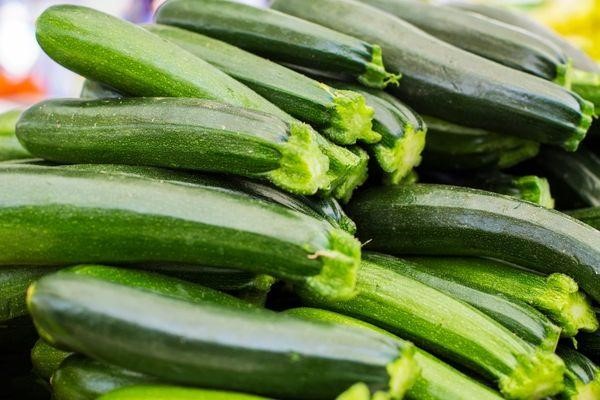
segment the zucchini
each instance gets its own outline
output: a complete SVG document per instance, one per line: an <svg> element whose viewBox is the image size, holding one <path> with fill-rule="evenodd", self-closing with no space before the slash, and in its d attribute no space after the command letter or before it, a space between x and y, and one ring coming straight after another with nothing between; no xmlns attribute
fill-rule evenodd
<svg viewBox="0 0 600 400"><path fill-rule="evenodd" d="M33 370L37 375L45 380L49 380L50 378L59 367L64 360L72 354L72 352L60 350L48 344L42 339L38 339L33 347L31 351L31 359Z"/></svg>
<svg viewBox="0 0 600 400"><path fill-rule="evenodd" d="M115 390L100 397L99 400L138 400L157 399L182 400L269 400L265 398L252 395L230 392L172 386L146 385L135 386L127 387Z"/></svg>
<svg viewBox="0 0 600 400"><path fill-rule="evenodd" d="M564 361L568 371L565 375L565 391L563 398L571 400L577 400L596 399L600 398L600 378L598 366L582 354L566 346L562 346L558 348L557 353Z"/></svg>
<svg viewBox="0 0 600 400"><path fill-rule="evenodd" d="M227 0L170 0L160 7L156 14L157 23L175 26L207 35L216 38L260 55L266 58L307 67L327 73L333 73L348 76L369 87L383 88L390 84L397 85L400 76L387 72L384 67L381 48L376 44L372 44L318 25L268 9L254 7Z"/></svg>
<svg viewBox="0 0 600 400"><path fill-rule="evenodd" d="M191 302L123 284L74 273L58 273L41 278L28 291L28 307L39 331L48 342L121 367L148 374L174 383L242 391L266 396L294 397L301 393L305 399L332 398L358 381L368 384L372 390L388 393L392 399L400 399L419 373L412 358L414 346L403 346L383 336L321 323L315 323L257 308L243 309L210 302Z"/></svg>
<svg viewBox="0 0 600 400"><path fill-rule="evenodd" d="M269 202L257 200L241 192L224 191L216 180L197 176L194 186L115 172L99 173L96 169L88 170L69 167L50 167L19 165L0 167L0 217L3 221L0 230L0 256L0 265L65 265L79 263L98 263L139 264L152 263L175 264L191 264L239 269L257 273L262 273L308 285L323 295L344 298L352 295L356 270L360 257L360 246L357 240L326 222ZM24 238L33 236L43 245L31 247Z"/></svg>
<svg viewBox="0 0 600 400"><path fill-rule="evenodd" d="M435 37L457 47L511 68L516 69L565 86L570 88L570 76L572 68L566 54L554 44L538 36L531 34L526 30L479 15L454 8L431 4L427 4L413 0L360 0L360 1L388 12L412 24Z"/></svg>
<svg viewBox="0 0 600 400"><path fill-rule="evenodd" d="M43 275L53 271L52 268L36 266L20 266L10 267L0 267L0 323L6 322L19 317L27 316L27 309L25 299L28 286Z"/></svg>
<svg viewBox="0 0 600 400"><path fill-rule="evenodd" d="M12 110L4 113L0 113L0 162L4 161L31 158L31 156L23 147L19 142L15 135L15 126L21 114L22 110Z"/></svg>
<svg viewBox="0 0 600 400"><path fill-rule="evenodd" d="M249 87L280 108L294 117L313 126L335 143L347 145L355 143L359 140L369 143L379 142L381 136L371 130L374 111L365 104L365 99L359 94L346 90L336 90L285 67L218 40L171 26L161 25L145 25L147 30L182 47L191 53L208 62Z"/></svg>
<svg viewBox="0 0 600 400"><path fill-rule="evenodd" d="M417 348L414 357L421 370L421 375L417 379L412 388L408 390L405 397L410 400L419 400L423 399L432 400L498 400L503 399L500 395L490 389L426 352ZM344 326L359 327L378 332L401 342L405 342L398 337L380 328L360 320L330 311L306 307L287 309L285 313L304 318L339 324Z"/></svg>
<svg viewBox="0 0 600 400"><path fill-rule="evenodd" d="M48 100L37 104L24 112L17 126L17 135L22 144L33 154L51 161L67 163L105 163L142 165L224 173L252 177L269 181L278 186L292 192L311 195L329 184L326 177L329 162L312 139L309 128L287 123L269 115L207 100L179 98L135 98L104 100Z"/></svg>
<svg viewBox="0 0 600 400"><path fill-rule="evenodd" d="M478 373L495 382L505 397L512 399L538 399L561 392L564 366L561 360L551 352L535 348L489 317L463 302L413 279L398 273L398 266L402 261L386 256L368 254L361 266L357 283L358 293L351 301L331 302L304 291L299 291L303 301L308 305L336 311L365 320L411 341L424 349L453 361Z"/></svg>
<svg viewBox="0 0 600 400"><path fill-rule="evenodd" d="M475 172L467 174L461 174L449 172L429 171L422 175L426 177L426 182L469 187L485 190L507 195L537 204L547 208L554 208L554 202L550 190L550 186L547 179L533 175L521 176L515 176L506 174L496 170L488 171Z"/></svg>
<svg viewBox="0 0 600 400"><path fill-rule="evenodd" d="M566 213L572 217L577 219L595 228L600 230L600 207L592 207L588 208L568 211Z"/></svg>
<svg viewBox="0 0 600 400"><path fill-rule="evenodd" d="M388 69L401 71L403 75L402 85L391 90L418 112L471 126L494 131L505 131L509 127L514 135L527 139L560 146L570 151L575 151L591 125L594 106L577 95L553 83L504 66L449 45L427 34L404 21L373 7L351 0L275 0L272 5L275 9L381 45L385 54L385 63Z"/></svg>
<svg viewBox="0 0 600 400"><path fill-rule="evenodd" d="M546 274L558 272L571 276L595 301L600 301L600 234L597 230L561 213L507 196L467 188L439 185L416 184L394 187L373 188L362 192L349 207L350 216L356 221L362 242L370 240L366 248L391 254L479 256L494 258L519 264Z"/></svg>

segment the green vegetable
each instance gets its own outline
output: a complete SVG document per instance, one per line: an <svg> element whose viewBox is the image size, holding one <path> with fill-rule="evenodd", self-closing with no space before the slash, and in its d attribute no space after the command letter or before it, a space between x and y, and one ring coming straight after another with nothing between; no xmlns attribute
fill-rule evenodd
<svg viewBox="0 0 600 400"><path fill-rule="evenodd" d="M362 241L370 240L366 248L390 254L437 255L456 255L489 257L512 262L547 274L560 272L570 276L596 301L600 301L600 285L598 285L600 272L600 232L561 213L507 196L472 189L439 185L415 184L395 187L374 188L362 192L348 208L350 215L356 223Z"/></svg>
<svg viewBox="0 0 600 400"><path fill-rule="evenodd" d="M468 377L452 367L426 352L417 348L414 357L421 370L421 374L406 395L406 399L417 400L423 399L432 400L501 400L500 395L476 381ZM285 310L287 314L314 320L329 322L352 327L359 327L378 332L404 343L402 339L386 331L368 323L340 314L329 311L313 308L304 307Z"/></svg>
<svg viewBox="0 0 600 400"><path fill-rule="evenodd" d="M49 380L50 378L59 367L64 360L72 354L71 352L60 350L46 343L43 339L36 340L36 342L31 352L31 359L34 372L40 377L44 378L45 380Z"/></svg>
<svg viewBox="0 0 600 400"><path fill-rule="evenodd" d="M270 59L306 67L325 72L350 76L366 86L379 88L398 83L399 75L391 74L385 70L380 47L321 26L271 10L254 7L227 0L170 0L157 11L156 18L158 23L176 26L214 37Z"/></svg>
<svg viewBox="0 0 600 400"><path fill-rule="evenodd" d="M24 113L17 126L17 135L22 144L32 153L51 161L71 163L104 163L144 165L215 172L252 177L267 180L289 191L305 194L313 194L318 190L329 185L326 176L328 161L314 141L309 126L290 124L265 114L207 100L179 98L135 98L131 99L90 100L69 99L65 100L48 100L35 105Z"/></svg>
<svg viewBox="0 0 600 400"><path fill-rule="evenodd" d="M15 126L21 114L22 110L11 110L11 111L0 113L0 162L10 160L15 160L19 159L30 158L31 156L21 145L18 141L15 135Z"/></svg>
<svg viewBox="0 0 600 400"><path fill-rule="evenodd" d="M570 348L565 346L560 346L557 353L564 361L567 367L567 372L565 376L565 391L563 398L571 400L579 400L596 399L600 398L600 378L598 366L585 356Z"/></svg>
<svg viewBox="0 0 600 400"><path fill-rule="evenodd" d="M600 207L592 207L588 208L575 210L569 211L568 210L567 214L574 218L575 218L595 228L600 230Z"/></svg>
<svg viewBox="0 0 600 400"><path fill-rule="evenodd" d="M492 131L505 131L510 127L511 133L522 138L560 146L571 151L575 151L592 123L593 105L558 85L496 63L452 46L429 35L400 19L373 7L351 0L275 0L272 5L275 9L381 45L385 55L385 64L389 70L403 72L402 84L392 91L419 112L470 126L483 128Z"/></svg>
<svg viewBox="0 0 600 400"><path fill-rule="evenodd" d="M192 185L107 170L103 174L97 170L67 167L47 167L26 165L0 166L0 261L0 265L64 265L80 263L157 264L190 264L231 268L266 274L307 285L325 296L344 298L352 295L360 253L359 243L347 233L331 226L328 222L305 215L277 204L255 199L243 193L224 190L218 179L198 176ZM36 237L37 246L31 246L29 237Z"/></svg>
<svg viewBox="0 0 600 400"><path fill-rule="evenodd" d="M375 390L389 393L392 399L400 399L416 378L418 371L412 358L414 347L403 347L383 336L295 318L260 309L242 309L209 302L191 302L87 275L68 273L59 273L43 277L29 289L28 305L39 332L49 342L113 364L178 384L221 388L278 397L293 397L300 393L306 398L332 398L359 380Z"/></svg>
<svg viewBox="0 0 600 400"><path fill-rule="evenodd" d="M334 89L278 64L250 53L221 41L181 29L164 25L148 25L144 28L157 35L175 43L191 53L208 62L246 85L286 112L302 121L310 124L335 143L344 144L354 144L358 139L372 144L380 140L381 136L371 130L371 122L374 111L366 105L364 97L351 91Z"/></svg>
<svg viewBox="0 0 600 400"><path fill-rule="evenodd" d="M54 270L53 268L34 266L9 266L5 267L0 267L0 324L18 317L22 317L27 315L27 309L25 301L27 287L36 280L42 276Z"/></svg>
<svg viewBox="0 0 600 400"><path fill-rule="evenodd" d="M369 254L361 266L357 283L358 295L349 301L331 302L301 291L302 298L309 305L338 311L364 320L414 342L423 348L467 367L495 382L504 396L510 399L540 399L561 391L564 368L562 361L551 352L535 348L489 317L472 307L422 283L397 272L402 261L386 256Z"/></svg>
<svg viewBox="0 0 600 400"><path fill-rule="evenodd" d="M100 397L99 400L136 400L159 399L182 400L267 400L267 398L238 393L219 391L201 389L177 387L173 386L141 385L122 388L106 394Z"/></svg>

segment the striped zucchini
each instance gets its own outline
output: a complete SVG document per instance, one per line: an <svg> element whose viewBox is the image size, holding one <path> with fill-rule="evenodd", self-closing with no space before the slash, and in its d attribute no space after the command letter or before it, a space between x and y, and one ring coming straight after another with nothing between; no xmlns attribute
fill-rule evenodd
<svg viewBox="0 0 600 400"><path fill-rule="evenodd" d="M347 233L332 226L327 222L272 203L255 199L241 192L224 191L215 179L197 177L194 186L136 175L69 167L48 167L25 165L7 165L0 168L0 215L3 223L0 227L0 265L65 265L79 263L145 264L149 263L190 264L239 269L266 274L308 285L323 295L344 298L352 295L356 270L360 256L360 244ZM32 246L24 239L34 235L40 246Z"/></svg>
<svg viewBox="0 0 600 400"><path fill-rule="evenodd" d="M600 370L596 364L580 353L566 346L560 346L557 353L564 361L568 371L565 375L565 392L561 398L571 400L579 400L596 399L600 398Z"/></svg>
<svg viewBox="0 0 600 400"><path fill-rule="evenodd" d="M312 136L309 126L290 124L266 114L207 100L180 98L134 98L128 99L88 100L71 99L48 100L37 104L24 112L17 126L17 135L22 144L33 154L51 161L67 163L105 163L142 165L214 172L252 177L269 181L289 191L304 194L313 194L330 184L327 179L328 160L320 151Z"/></svg>
<svg viewBox="0 0 600 400"><path fill-rule="evenodd" d="M22 110L12 110L0 114L0 162L10 160L30 158L31 156L21 145L15 135L15 126L21 114Z"/></svg>
<svg viewBox="0 0 600 400"><path fill-rule="evenodd" d="M383 88L390 84L398 84L399 76L385 71L381 48L376 44L372 44L318 25L271 10L254 7L227 0L169 0L157 11L156 18L158 23L180 27L219 39L270 59L308 67L328 73L342 74L357 80L365 86Z"/></svg>
<svg viewBox="0 0 600 400"><path fill-rule="evenodd" d="M122 388L103 395L97 400L139 400L158 399L181 400L190 400L194 399L201 400L269 400L265 398L252 395L230 392L172 386L146 385L141 385Z"/></svg>
<svg viewBox="0 0 600 400"><path fill-rule="evenodd" d="M27 287L36 280L42 276L54 270L53 268L42 267L38 266L17 266L15 267L10 266L6 267L0 267L0 325L15 318L23 317L27 315L27 309L25 299Z"/></svg>
<svg viewBox="0 0 600 400"><path fill-rule="evenodd" d="M86 275L67 273L57 273L40 279L28 291L28 305L39 332L49 342L113 364L175 383L248 392L266 396L292 397L301 392L306 399L332 398L358 381L368 384L372 390L388 393L392 399L400 399L419 373L412 358L415 347L403 346L383 336L321 323L315 323L257 308L251 311L209 302L190 302L138 288Z"/></svg>
<svg viewBox="0 0 600 400"><path fill-rule="evenodd" d="M336 311L362 319L407 339L414 341L418 346L473 370L496 383L503 395L511 399L539 399L561 392L563 384L564 363L551 352L535 348L489 317L472 307L418 281L397 273L399 260L386 256L369 254L359 270L358 293L352 300L338 302L328 301L304 291L299 292L306 304Z"/></svg>
<svg viewBox="0 0 600 400"><path fill-rule="evenodd" d="M359 94L346 90L336 90L285 67L221 41L199 34L166 25L146 25L145 28L156 35L173 42L243 83L290 115L313 126L335 143L347 145L352 144L359 140L369 143L378 142L382 137L371 129L374 110L365 104L365 99Z"/></svg>
<svg viewBox="0 0 600 400"><path fill-rule="evenodd" d="M567 214L574 218L575 218L595 228L600 230L600 207L590 207L590 208L568 211Z"/></svg>
<svg viewBox="0 0 600 400"><path fill-rule="evenodd" d="M392 71L397 70L403 73L402 85L392 90L418 112L471 126L483 128L492 131L505 131L510 127L512 133L523 138L560 146L570 151L575 151L591 125L594 108L592 104L556 84L504 66L452 46L425 33L404 21L373 7L351 0L275 0L272 5L275 9L381 45L385 54L385 65Z"/></svg>
<svg viewBox="0 0 600 400"><path fill-rule="evenodd" d="M391 254L436 255L456 255L489 257L516 263L546 274L560 272L570 276L596 301L600 301L600 232L561 213L507 196L472 189L439 185L416 184L394 187L375 188L363 191L349 207L350 215L357 224L361 240L370 240L366 248Z"/></svg>
<svg viewBox="0 0 600 400"><path fill-rule="evenodd" d="M31 359L33 370L37 375L45 380L49 380L64 360L72 354L71 352L58 349L48 344L42 339L38 339L31 351Z"/></svg>

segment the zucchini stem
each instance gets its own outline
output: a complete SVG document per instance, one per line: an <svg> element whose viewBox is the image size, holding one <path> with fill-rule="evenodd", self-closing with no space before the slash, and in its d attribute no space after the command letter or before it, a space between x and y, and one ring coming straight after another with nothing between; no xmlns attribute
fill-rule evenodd
<svg viewBox="0 0 600 400"><path fill-rule="evenodd" d="M367 152L358 146L355 146L349 149L355 155L356 155L359 161L354 167L350 169L344 177L338 183L333 189L333 196L337 199L344 203L348 203L350 200L355 189L362 185L368 179L368 165L369 157Z"/></svg>
<svg viewBox="0 0 600 400"><path fill-rule="evenodd" d="M380 45L372 45L372 59L370 63L366 64L366 71L358 77L358 81L365 86L374 88L383 89L390 85L398 86L402 75L387 72L384 66L382 52Z"/></svg>
<svg viewBox="0 0 600 400"><path fill-rule="evenodd" d="M408 126L403 137L395 142L392 148L381 144L374 145L374 154L379 164L387 175L387 181L391 184L399 184L413 169L421 163L422 158L421 154L425 147L426 139L426 134L425 130L421 130L415 131L413 126Z"/></svg>

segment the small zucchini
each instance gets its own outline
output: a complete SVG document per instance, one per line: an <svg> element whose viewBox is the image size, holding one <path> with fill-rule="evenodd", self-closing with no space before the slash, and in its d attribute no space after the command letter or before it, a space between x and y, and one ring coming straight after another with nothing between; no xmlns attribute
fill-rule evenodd
<svg viewBox="0 0 600 400"><path fill-rule="evenodd" d="M566 212L570 216L579 220L599 230L600 230L600 207L591 207L589 208L574 210Z"/></svg>
<svg viewBox="0 0 600 400"><path fill-rule="evenodd" d="M582 354L571 348L564 346L558 348L557 353L564 361L568 371L565 375L565 391L561 398L568 400L591 400L600 398L600 370L596 364Z"/></svg>
<svg viewBox="0 0 600 400"><path fill-rule="evenodd" d="M141 400L158 399L181 400L267 400L268 398L245 394L230 392L191 388L162 385L140 385L121 388L103 395L97 400Z"/></svg>
<svg viewBox="0 0 600 400"><path fill-rule="evenodd" d="M66 265L80 263L159 264L189 264L239 269L257 273L263 273L310 286L323 295L344 298L352 295L356 271L360 257L360 246L358 241L342 230L332 227L329 223L273 203L256 199L244 193L227 190L213 178L197 176L193 185L107 170L101 174L96 168L50 167L27 165L0 166L0 217L3 222L0 233L0 265ZM33 236L39 240L40 246L30 246L25 238Z"/></svg>
<svg viewBox="0 0 600 400"><path fill-rule="evenodd" d="M494 258L515 263L548 274L559 272L570 276L596 301L600 301L600 232L589 226L562 213L506 196L474 189L451 186L424 184L414 184L395 187L372 188L362 192L349 206L348 211L357 225L362 242L369 240L368 249L396 255L411 255L477 256Z"/></svg>
<svg viewBox="0 0 600 400"><path fill-rule="evenodd" d="M421 370L420 376L406 394L405 398L411 400L493 400L503 399L499 394L473 379L463 374L454 368L426 352L417 348L414 357ZM306 307L287 309L285 313L304 318L333 323L345 326L356 327L378 332L388 336L402 343L406 341L382 329L363 321L348 316L325 310Z"/></svg>
<svg viewBox="0 0 600 400"><path fill-rule="evenodd" d="M368 254L362 263L357 284L358 294L349 301L331 302L305 292L299 291L303 301L308 305L337 311L369 322L409 340L426 350L449 359L482 375L496 384L505 397L512 399L534 400L555 394L563 389L564 363L552 352L537 349L491 318L463 302L413 279L398 273L397 268L403 261L387 256Z"/></svg>
<svg viewBox="0 0 600 400"><path fill-rule="evenodd" d="M39 332L48 342L115 365L179 384L240 391L278 397L293 397L301 393L305 399L333 398L357 382L364 382L374 391L389 395L391 399L400 399L417 377L418 371L413 359L414 346L401 347L398 343L381 335L308 321L257 308L245 309L210 302L188 301L130 285L88 275L63 272L46 276L35 283L28 291L28 306Z"/></svg>
<svg viewBox="0 0 600 400"><path fill-rule="evenodd" d="M347 90L336 90L285 67L221 41L199 34L166 25L145 25L145 29L180 46L200 58L208 62L249 87L290 115L314 127L335 143L345 145L354 144L358 139L367 143L377 143L381 138L380 134L372 131L373 109L366 105L364 97L357 93Z"/></svg>
<svg viewBox="0 0 600 400"><path fill-rule="evenodd" d="M9 266L5 267L0 267L0 324L4 323L18 317L23 317L27 315L27 309L25 300L27 287L36 280L46 274L54 271L56 269L47 267L35 266Z"/></svg>
<svg viewBox="0 0 600 400"><path fill-rule="evenodd" d="M21 145L15 135L15 126L21 114L22 110L12 110L0 114L0 162L4 161L31 158L32 156Z"/></svg>
<svg viewBox="0 0 600 400"><path fill-rule="evenodd" d="M64 360L72 354L71 352L58 349L48 344L42 339L38 339L33 347L31 351L31 360L34 372L40 377L47 381L51 378L54 373L59 367Z"/></svg>
<svg viewBox="0 0 600 400"><path fill-rule="evenodd" d="M281 62L303 66L329 73L341 74L352 78L369 87L383 88L390 84L398 84L399 76L386 71L384 65L380 47L330 29L272 10L254 7L227 0L170 0L160 7L156 15L157 23L175 26L207 35L229 43L267 58Z"/></svg>
<svg viewBox="0 0 600 400"><path fill-rule="evenodd" d="M591 124L594 111L593 104L560 86L531 75L504 66L452 46L429 35L410 24L381 10L353 0L275 0L270 6L278 10L368 41L381 45L385 55L385 64L389 70L403 72L402 84L396 88L392 88L393 92L418 112L471 126L494 131L505 131L510 128L514 135L522 138L560 146L570 151L575 151L585 136Z"/></svg>

